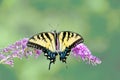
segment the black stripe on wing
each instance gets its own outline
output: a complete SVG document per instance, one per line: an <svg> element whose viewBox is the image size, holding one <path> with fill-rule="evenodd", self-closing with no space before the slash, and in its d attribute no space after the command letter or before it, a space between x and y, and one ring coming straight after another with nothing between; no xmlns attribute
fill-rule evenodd
<svg viewBox="0 0 120 80"><path fill-rule="evenodd" d="M62 33L62 40L64 43L64 40L66 37L68 42L70 40L68 39L80 37L78 40L72 42L74 43L70 44L70 46L68 48L70 49L76 46L77 44L85 42L84 41L84 40L80 34L74 32L68 31L61 31L63 32L59 32L58 35L61 35Z"/></svg>
<svg viewBox="0 0 120 80"><path fill-rule="evenodd" d="M64 42L64 38L66 37L66 32L63 32L62 42L63 40Z"/></svg>
<svg viewBox="0 0 120 80"><path fill-rule="evenodd" d="M50 34L51 36L54 37L54 34L49 32L43 32L43 33L40 33L32 36L28 41L27 45L28 47L32 47L32 48L40 49L40 50L49 49L49 48L46 48L46 46L50 40L50 42L52 42L52 38L50 37ZM43 42L43 43L41 43L39 41ZM48 39L49 41L47 42ZM49 43L52 44L52 43ZM31 41L32 40L32 41ZM46 44L46 45L45 44Z"/></svg>

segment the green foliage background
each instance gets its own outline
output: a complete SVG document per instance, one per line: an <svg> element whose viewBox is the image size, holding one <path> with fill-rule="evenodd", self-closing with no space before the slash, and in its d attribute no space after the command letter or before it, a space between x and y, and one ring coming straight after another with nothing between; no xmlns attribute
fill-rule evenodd
<svg viewBox="0 0 120 80"><path fill-rule="evenodd" d="M66 65L57 60L55 65L52 65L50 72L48 69L48 65L49 61L42 55L37 59L32 58L34 57L30 57L27 59L23 58L25 59L19 60L20 59L15 59L15 64L13 68L9 67L10 66L0 64L0 80L120 80L120 0L0 0L0 48L3 48L14 42L23 38L32 36L34 34L45 31L54 31L52 30L62 31L66 30L73 31L79 33L83 36L85 40L85 44L89 47L93 54L93 55L97 56L102 60L102 64L94 67L91 65L86 64L83 62L79 61L72 57L69 57L67 61L68 69L66 69Z"/></svg>

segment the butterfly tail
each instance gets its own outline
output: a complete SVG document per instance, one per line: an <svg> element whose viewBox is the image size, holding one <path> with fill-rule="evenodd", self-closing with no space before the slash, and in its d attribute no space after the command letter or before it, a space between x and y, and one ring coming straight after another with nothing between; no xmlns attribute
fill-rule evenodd
<svg viewBox="0 0 120 80"><path fill-rule="evenodd" d="M50 71L51 65L52 62L49 63L49 68L48 68Z"/></svg>

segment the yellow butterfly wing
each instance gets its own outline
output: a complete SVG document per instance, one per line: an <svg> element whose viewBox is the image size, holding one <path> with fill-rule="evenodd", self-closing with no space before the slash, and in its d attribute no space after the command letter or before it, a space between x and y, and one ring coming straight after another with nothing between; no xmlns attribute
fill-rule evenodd
<svg viewBox="0 0 120 80"><path fill-rule="evenodd" d="M44 49L47 49L53 52L55 52L56 49L55 44L55 40L54 33L50 32L42 32L44 33L40 33L35 35L30 38L27 44L28 47L32 47L38 49L42 49L44 53Z"/></svg>
<svg viewBox="0 0 120 80"><path fill-rule="evenodd" d="M78 34L70 31L61 31L63 32L59 32L58 35L59 47L60 51L63 51L67 48L71 49L72 48L77 44L82 43L84 41L81 35Z"/></svg>

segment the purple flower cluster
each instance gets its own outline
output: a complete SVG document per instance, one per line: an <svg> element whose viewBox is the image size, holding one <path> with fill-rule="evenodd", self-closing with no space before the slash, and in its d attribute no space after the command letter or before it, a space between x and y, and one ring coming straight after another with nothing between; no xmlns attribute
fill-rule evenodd
<svg viewBox="0 0 120 80"><path fill-rule="evenodd" d="M0 51L0 64L7 64L13 66L14 62L14 58L17 58L22 59L24 57L28 58L26 57L33 55L36 57L37 57L43 52L40 50L29 48L28 48L26 44L27 44L28 40L28 38L24 38L24 39L18 41L11 45L10 45L7 47L1 50ZM88 61L86 62L90 64L91 63L94 65L102 63L100 62L102 61L98 58L92 55L89 49L82 43L79 44L73 48L72 49L72 53L75 57L79 57L84 61Z"/></svg>
<svg viewBox="0 0 120 80"><path fill-rule="evenodd" d="M102 63L101 62L101 60L95 56L92 55L90 51L87 47L88 46L86 46L82 43L80 43L80 44L73 48L72 51L74 56L76 57L80 57L83 61L87 61L88 64L92 63L90 64L94 65Z"/></svg>
<svg viewBox="0 0 120 80"><path fill-rule="evenodd" d="M24 38L24 39L18 41L13 44L8 46L8 47L5 48L0 51L0 64L7 64L13 66L14 62L14 60L12 59L17 58L22 59L23 57L27 57L31 55L33 55L33 53L37 53L35 55L36 57L40 55L41 51L42 50L32 49L27 48L27 45L26 45L28 41L28 38Z"/></svg>

